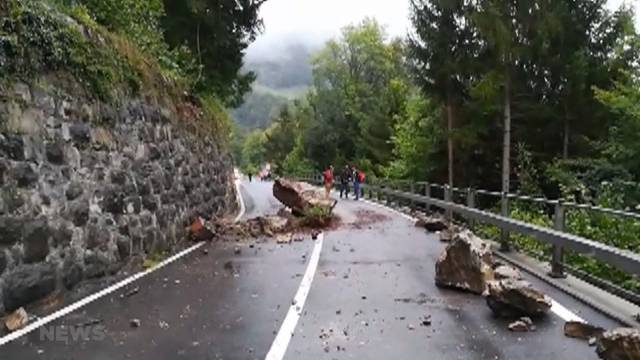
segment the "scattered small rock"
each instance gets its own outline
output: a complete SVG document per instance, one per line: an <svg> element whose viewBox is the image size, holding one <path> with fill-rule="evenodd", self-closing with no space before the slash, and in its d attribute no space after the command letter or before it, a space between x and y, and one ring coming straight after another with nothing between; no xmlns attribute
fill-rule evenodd
<svg viewBox="0 0 640 360"><path fill-rule="evenodd" d="M523 276L519 270L513 267L505 265L500 265L494 269L494 277L496 280L509 279L522 280Z"/></svg>
<svg viewBox="0 0 640 360"><path fill-rule="evenodd" d="M592 325L584 322L576 321L567 321L564 326L564 332L565 336L569 337L582 339L587 340L592 338L601 336L605 331L603 328Z"/></svg>
<svg viewBox="0 0 640 360"><path fill-rule="evenodd" d="M236 255L240 255L241 253L241 248L239 247L235 247L234 250L234 254Z"/></svg>
<svg viewBox="0 0 640 360"><path fill-rule="evenodd" d="M276 242L279 244L290 244L291 242L291 236L287 234L278 234L276 238Z"/></svg>
<svg viewBox="0 0 640 360"><path fill-rule="evenodd" d="M141 322L140 319L135 318L130 320L130 326L133 328L139 328L141 326Z"/></svg>
<svg viewBox="0 0 640 360"><path fill-rule="evenodd" d="M452 234L451 231L447 230L445 230L439 232L439 240L446 243L451 242L452 238Z"/></svg>
<svg viewBox="0 0 640 360"><path fill-rule="evenodd" d="M130 297L138 293L139 291L139 287L136 287L132 289L123 294L122 297Z"/></svg>
<svg viewBox="0 0 640 360"><path fill-rule="evenodd" d="M432 322L431 320L431 316L429 315L425 315L422 320L421 322L421 326L428 327L426 326L431 326Z"/></svg>
<svg viewBox="0 0 640 360"><path fill-rule="evenodd" d="M16 331L26 326L28 322L28 316L24 308L20 307L20 308L9 315L5 319L5 325L6 329L10 332Z"/></svg>
<svg viewBox="0 0 640 360"><path fill-rule="evenodd" d="M528 332L529 330L529 326L526 322L521 320L518 320L511 323L510 323L508 327L510 331L517 332Z"/></svg>
<svg viewBox="0 0 640 360"><path fill-rule="evenodd" d="M408 324L407 326L408 330L413 331L411 330L415 330L415 326L412 324Z"/></svg>
<svg viewBox="0 0 640 360"><path fill-rule="evenodd" d="M209 249L205 248L202 250L202 251L204 255L208 255L209 253Z"/></svg>
<svg viewBox="0 0 640 360"><path fill-rule="evenodd" d="M430 217L423 217L417 220L415 224L416 227L422 227L431 232L442 231L448 229L448 223L443 219L438 217L434 217L428 216Z"/></svg>

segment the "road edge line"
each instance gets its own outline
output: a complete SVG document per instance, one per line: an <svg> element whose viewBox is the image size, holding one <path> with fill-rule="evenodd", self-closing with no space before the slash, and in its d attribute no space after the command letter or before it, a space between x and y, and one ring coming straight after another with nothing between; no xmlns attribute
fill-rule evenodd
<svg viewBox="0 0 640 360"><path fill-rule="evenodd" d="M203 246L206 242L200 242L182 251L146 270L135 274L121 281L71 304L55 312L37 320L21 329L8 334L0 339L0 346L5 345L24 336L45 325L85 306L128 285L174 262L198 249ZM236 222L244 215L245 209L244 202L240 190L240 181L235 179L235 189L237 194L237 198L240 203L240 211L234 221Z"/></svg>
<svg viewBox="0 0 640 360"><path fill-rule="evenodd" d="M561 304L552 298L551 299L552 306L550 310L555 314L566 322L574 321L579 322L586 323L586 321L582 318Z"/></svg>
<svg viewBox="0 0 640 360"><path fill-rule="evenodd" d="M238 178L234 180L235 184L235 189L237 197L236 197L239 204L240 208L238 215L235 217L234 222L238 222L244 215L246 211L246 207L243 200L240 187L241 182Z"/></svg>
<svg viewBox="0 0 640 360"><path fill-rule="evenodd" d="M282 360L284 357L291 339L293 336L296 326L301 315L317 269L323 245L324 233L319 234L314 246L313 252L311 256L306 270L297 292L284 320L264 360Z"/></svg>

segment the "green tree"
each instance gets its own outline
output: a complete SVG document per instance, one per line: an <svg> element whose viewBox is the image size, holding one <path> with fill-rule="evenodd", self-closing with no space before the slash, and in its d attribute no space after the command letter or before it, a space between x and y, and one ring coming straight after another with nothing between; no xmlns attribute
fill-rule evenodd
<svg viewBox="0 0 640 360"><path fill-rule="evenodd" d="M441 101L445 105L447 146L447 178L450 186L454 185L454 129L457 123L456 118L465 94L467 73L465 69L470 65L470 60L474 53L475 42L473 30L470 26L470 22L464 20L471 7L470 1L460 0L411 0L411 19L414 26L415 32L409 39L409 53L411 57L411 63L417 84L422 88L425 95Z"/></svg>
<svg viewBox="0 0 640 360"><path fill-rule="evenodd" d="M217 95L229 106L234 107L240 104L245 93L249 91L255 76L252 72L241 74L244 52L248 46L262 29L262 22L259 16L259 9L266 0L163 0L166 14L162 19L162 25L166 39L174 49L185 44L196 56L199 66L198 73L195 77L197 90L203 92L212 92Z"/></svg>
<svg viewBox="0 0 640 360"><path fill-rule="evenodd" d="M622 165L638 179L640 175L640 135L640 73L633 74L628 72L624 79L616 84L614 88L610 90L602 90L596 89L596 97L613 112L617 116L617 120L612 125L610 131L610 137L606 143L604 153L611 162Z"/></svg>
<svg viewBox="0 0 640 360"><path fill-rule="evenodd" d="M357 25L344 28L340 39L329 41L313 60L314 89L309 99L313 112L313 117L306 127L303 142L308 148L308 155L319 166L324 166L330 163L340 165L352 160L362 158L369 159L380 168L392 160L392 146L389 142L396 117L402 110L408 89L407 78L403 65L403 45L398 41L388 41L384 30L376 21L368 19Z"/></svg>
<svg viewBox="0 0 640 360"><path fill-rule="evenodd" d="M265 137L265 148L267 160L272 164L275 169L281 169L287 156L294 148L296 139L296 135L299 131L299 123L286 104L280 110L278 117L272 121L272 124L264 131Z"/></svg>
<svg viewBox="0 0 640 360"><path fill-rule="evenodd" d="M414 92L407 101L405 112L396 123L392 137L394 159L385 170L384 176L392 178L423 180L429 178L438 166L438 160L435 153L440 149L439 144L444 137L444 130L440 124L441 110L429 100Z"/></svg>
<svg viewBox="0 0 640 360"><path fill-rule="evenodd" d="M247 134L242 145L240 167L243 172L248 174L251 173L255 173L261 169L266 162L266 156L265 145L266 139L263 132L260 130L255 130Z"/></svg>

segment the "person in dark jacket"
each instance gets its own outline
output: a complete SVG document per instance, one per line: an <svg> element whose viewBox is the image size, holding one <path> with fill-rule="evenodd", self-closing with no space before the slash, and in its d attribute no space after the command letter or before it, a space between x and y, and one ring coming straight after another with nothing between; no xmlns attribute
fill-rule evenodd
<svg viewBox="0 0 640 360"><path fill-rule="evenodd" d="M340 181L341 185L340 190L340 198L342 199L344 193L344 198L348 198L349 189L349 185L352 180L352 171L349 165L345 165L345 167L342 173L341 174Z"/></svg>

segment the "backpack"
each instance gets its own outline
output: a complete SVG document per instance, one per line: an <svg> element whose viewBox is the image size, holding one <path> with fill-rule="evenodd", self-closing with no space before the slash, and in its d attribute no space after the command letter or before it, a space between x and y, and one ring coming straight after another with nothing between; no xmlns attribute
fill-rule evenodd
<svg viewBox="0 0 640 360"><path fill-rule="evenodd" d="M363 171L359 171L357 175L358 181L362 183L365 179L365 175Z"/></svg>

